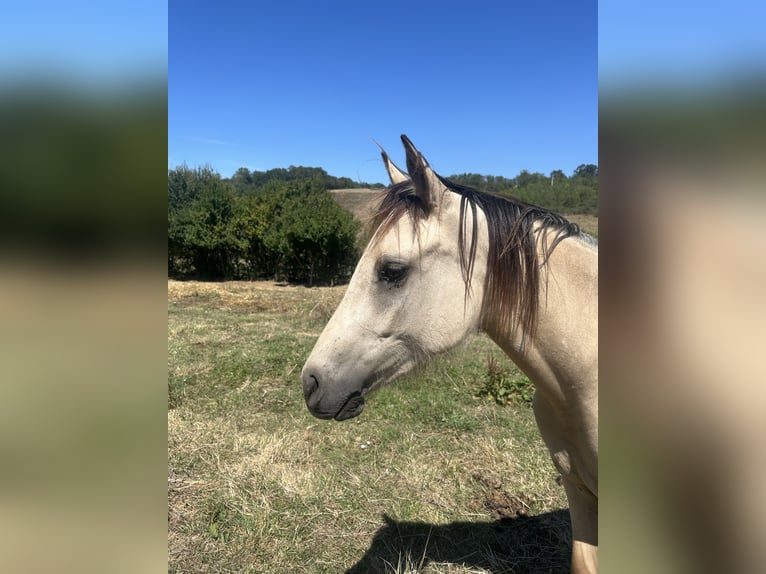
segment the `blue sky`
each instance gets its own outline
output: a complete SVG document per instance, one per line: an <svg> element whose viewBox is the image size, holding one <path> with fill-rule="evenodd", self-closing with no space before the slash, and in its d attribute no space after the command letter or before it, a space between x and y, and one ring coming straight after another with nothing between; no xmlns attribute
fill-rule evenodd
<svg viewBox="0 0 766 574"><path fill-rule="evenodd" d="M676 0L660 2L655 0L607 0L599 3L599 84L606 90L645 89L654 85L669 87L691 87L703 90L723 84L746 75L763 77L766 70L766 3L761 0L730 0L726 2L701 2L697 0Z"/></svg>
<svg viewBox="0 0 766 574"><path fill-rule="evenodd" d="M108 87L116 83L130 86L129 82L137 77L160 78L167 70L167 5L163 2L148 0L25 0L25 2L5 2L0 19L0 85L46 78L72 85L84 85L90 88Z"/></svg>
<svg viewBox="0 0 766 574"><path fill-rule="evenodd" d="M46 77L94 88L136 85L141 78L157 78L169 71L168 164L210 164L226 176L242 165L256 170L292 165L322 166L332 174L370 181L385 179L373 139L380 141L401 164L400 133L407 133L442 173L469 172L514 176L522 169L547 173L555 168L570 172L581 163L597 163L597 71L600 87L685 83L705 88L726 81L727 75L747 73L766 78L766 3L761 0L718 2L638 0L568 1L508 1L440 2L421 0L234 1L154 0L30 0L5 5L0 22L0 92L21 79Z"/></svg>
<svg viewBox="0 0 766 574"><path fill-rule="evenodd" d="M209 165L226 177L240 167L259 170L296 165L324 167L330 174L370 182L386 181L375 140L380 142L398 164L404 163L399 134L406 133L440 174L472 172L513 177L523 169L547 173L558 168L570 173L581 163L597 163L597 2L527 2L491 1L458 2L397 0L374 2L360 0L255 2L170 0L169 7L169 102L168 165Z"/></svg>

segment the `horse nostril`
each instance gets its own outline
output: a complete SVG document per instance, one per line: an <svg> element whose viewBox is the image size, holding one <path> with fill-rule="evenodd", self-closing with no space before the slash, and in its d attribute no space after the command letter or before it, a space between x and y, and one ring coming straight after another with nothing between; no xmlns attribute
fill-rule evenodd
<svg viewBox="0 0 766 574"><path fill-rule="evenodd" d="M317 377L312 374L308 373L303 375L303 385L304 395L306 399L307 399L317 391L319 387L319 381Z"/></svg>

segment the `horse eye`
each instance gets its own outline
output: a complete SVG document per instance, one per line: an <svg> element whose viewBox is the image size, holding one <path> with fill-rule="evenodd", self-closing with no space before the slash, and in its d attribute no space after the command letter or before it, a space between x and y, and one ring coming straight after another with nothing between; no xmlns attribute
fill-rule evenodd
<svg viewBox="0 0 766 574"><path fill-rule="evenodd" d="M396 286L404 280L409 269L406 265L400 263L386 262L379 268L378 275L379 280Z"/></svg>

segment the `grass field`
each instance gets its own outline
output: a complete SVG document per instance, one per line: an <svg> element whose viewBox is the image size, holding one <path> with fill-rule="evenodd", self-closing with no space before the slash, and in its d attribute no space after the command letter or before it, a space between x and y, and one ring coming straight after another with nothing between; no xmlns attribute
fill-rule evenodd
<svg viewBox="0 0 766 574"><path fill-rule="evenodd" d="M168 281L168 530L169 572L356 573L508 573L568 571L569 525L565 495L537 431L529 404L523 400L500 405L485 393L489 377L500 372L515 381L521 376L498 349L484 336L473 336L464 347L371 396L361 417L341 423L313 419L304 405L299 377L303 362L343 294L343 288L309 288L260 283L208 283Z"/></svg>

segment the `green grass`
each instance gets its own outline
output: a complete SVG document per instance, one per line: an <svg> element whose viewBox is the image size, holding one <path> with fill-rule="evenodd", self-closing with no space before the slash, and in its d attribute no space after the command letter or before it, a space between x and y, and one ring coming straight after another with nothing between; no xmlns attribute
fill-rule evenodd
<svg viewBox="0 0 766 574"><path fill-rule="evenodd" d="M437 573L567 571L569 534L565 495L537 430L529 404L522 400L500 405L484 391L492 374L489 364L511 373L514 369L499 349L483 336L472 337L463 347L370 396L361 417L341 423L314 419L305 408L299 378L300 370L322 328L342 296L343 288L278 287L267 283L169 283L168 542L170 572L266 572L270 573L331 572Z"/></svg>

